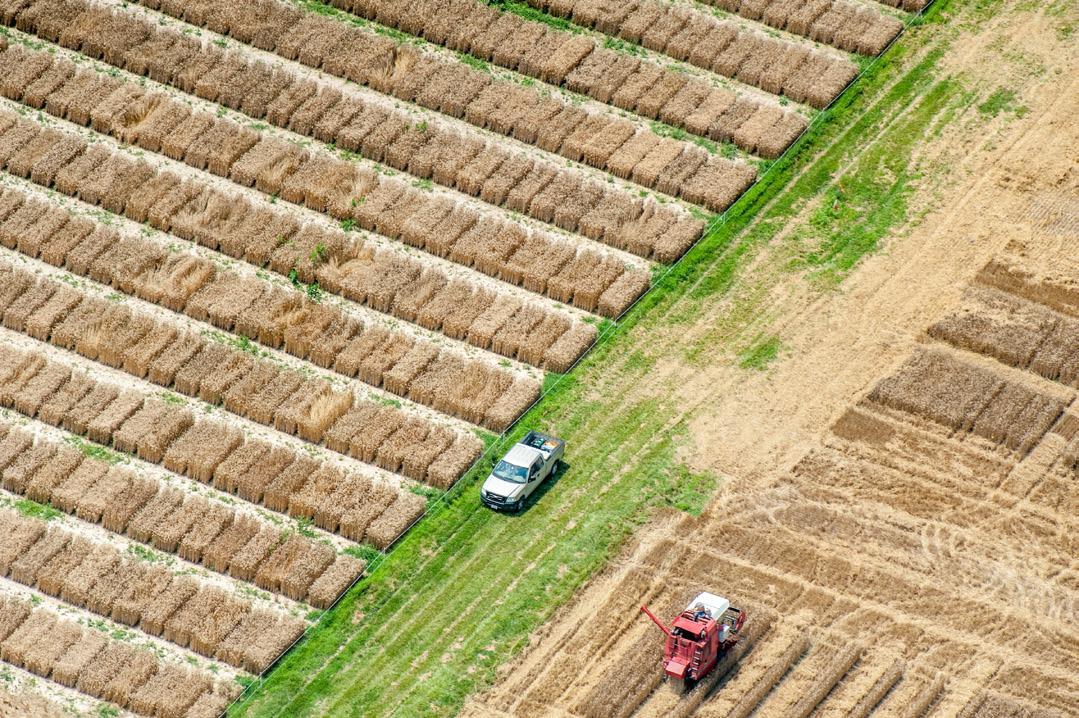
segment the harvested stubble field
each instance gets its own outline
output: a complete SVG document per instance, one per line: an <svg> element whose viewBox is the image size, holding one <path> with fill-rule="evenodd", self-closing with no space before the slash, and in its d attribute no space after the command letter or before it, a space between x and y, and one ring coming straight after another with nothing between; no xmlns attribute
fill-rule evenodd
<svg viewBox="0 0 1079 718"><path fill-rule="evenodd" d="M0 4L0 505L0 659L63 693L67 690L143 715L212 717L286 649L424 514L429 498L455 485L485 448L538 399L548 373L564 374L649 287L653 277L688 250L900 30L902 13L836 0L798 9L786 3L724 8L732 17L689 2L589 3L379 2L12 0ZM1005 416L981 431L1023 448L1032 437L1011 436ZM1067 359L1030 358L1036 372L1072 376Z"/></svg>
<svg viewBox="0 0 1079 718"><path fill-rule="evenodd" d="M774 716L1071 716L1079 702L1079 633L1074 558L1079 550L1077 386L1071 364L1079 353L1079 337L1073 326L1079 314L1078 272L1026 268L1018 246L980 271L962 306L929 327L923 345L836 420L826 438L783 477L749 498L731 497L697 517L681 519L643 541L638 550L577 600L494 691L464 712L473 718L508 715L765 717ZM759 622L736 662L726 663L684 699L660 685L658 633L632 611L637 602L650 601L666 616L676 612L701 585L723 587Z"/></svg>

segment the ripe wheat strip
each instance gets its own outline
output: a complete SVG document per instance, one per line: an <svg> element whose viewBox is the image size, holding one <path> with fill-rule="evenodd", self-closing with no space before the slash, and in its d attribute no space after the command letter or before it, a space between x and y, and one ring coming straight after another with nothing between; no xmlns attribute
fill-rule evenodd
<svg viewBox="0 0 1079 718"><path fill-rule="evenodd" d="M603 39L558 29L472 0L436 0L376 2L369 0L334 0L336 6L504 67L653 120L658 120L720 142L732 142L745 151L771 158L783 151L804 129L807 121L793 110L784 108L772 100L718 86L719 81L669 67L655 59L641 58L606 47ZM534 102L531 91L497 89L498 94L516 100L514 110L496 106L494 87L478 92L464 114L476 124L491 113L488 125L513 124L512 134L527 140L537 135L541 147L563 143L559 151L574 158L576 143L570 131L558 129L567 117L553 106L541 104L535 117L526 111ZM613 127L593 117L574 124L598 137L597 151L613 137ZM705 167L689 169L679 181L684 186L697 185L699 179L725 165L714 157ZM611 154L626 140L625 134L591 164L616 172ZM750 34L760 44L776 43L790 54L811 55L810 49ZM711 71L712 63L697 57L711 45L701 42L692 57L687 49L682 55ZM803 82L805 88L792 82L790 87L804 95L814 88ZM663 183L634 176L634 181L661 188ZM726 28L733 35L748 34L738 28ZM734 76L736 68L723 67L724 74ZM679 194L690 201L695 190ZM724 206L722 201L707 204L713 209ZM766 90L776 94L781 87L765 86ZM553 127L537 129L546 119ZM826 69L828 58L822 57L820 69ZM723 36L726 45L732 37Z"/></svg>
<svg viewBox="0 0 1079 718"><path fill-rule="evenodd" d="M1004 291L1044 305L1069 316L1079 318L1079 290L1073 277L1066 274L1043 274L999 260L993 260L981 269L975 279L979 284Z"/></svg>
<svg viewBox="0 0 1079 718"><path fill-rule="evenodd" d="M859 698L857 703L841 713L835 713L836 716L843 715L853 718L867 718L883 702L885 698L894 688L899 681L903 678L905 670L905 661L897 658L892 661L884 671L878 674L876 679Z"/></svg>
<svg viewBox="0 0 1079 718"><path fill-rule="evenodd" d="M388 250L327 225L321 216L305 225L293 209L261 202L253 191L243 191L165 161L155 164L135 159L112 144L97 142L92 150L72 132L49 129L41 139L62 139L77 143L82 154L59 175L54 187L158 228L287 275L295 270L298 281L314 281L374 310L407 319L428 328L552 370L565 371L595 339L595 327L547 305L448 276L430 267L430 263ZM408 232L416 231L411 243L448 255L451 260L510 280L532 291L545 291L551 298L616 315L647 288L650 276L645 269L626 265L622 257L561 242L547 244L512 223L512 232L490 218L475 220L457 205L445 205L438 212L428 207ZM472 331L486 306L497 300L499 307L516 306L497 326L489 323L501 310L479 323L488 331ZM385 221L385 202L371 201L353 203ZM524 315L540 313L543 329L535 333L520 325ZM29 119L8 127L12 140L34 130ZM45 251L43 242L19 239L18 244ZM23 165L13 161L11 169L25 171ZM88 173L90 167L100 167L100 173Z"/></svg>
<svg viewBox="0 0 1079 718"><path fill-rule="evenodd" d="M783 715L793 718L806 718L829 696L836 686L852 669L861 658L866 648L855 643L838 650L821 670L811 675L807 685L800 691L797 699Z"/></svg>
<svg viewBox="0 0 1079 718"><path fill-rule="evenodd" d="M480 453L483 443L467 428L449 426L434 413L422 414L359 392L348 386L339 388L324 378L308 377L307 366L291 364L237 338L215 333L211 327L192 320L187 326L172 313L133 299L121 304L107 299L108 288L89 283L85 288L99 290L94 297L86 292L78 303L53 319L50 330L37 338L124 371L138 379L146 378L160 386L215 405L221 404L232 413L352 457L422 481L431 479L448 486ZM30 267L0 264L0 273L34 289L25 296L52 296L69 291L57 276L35 277ZM139 456L156 463L164 458L164 438L158 437L137 445ZM17 302L3 314L6 328L22 332L31 319L23 319L22 302ZM446 448L456 446L463 461L453 465L456 475L447 477ZM375 333L376 348L371 357L385 357L385 343L394 341L393 335ZM365 451L349 444L356 434L366 434ZM224 283L213 296L238 291L237 283ZM401 344L392 359L399 360L408 350L408 344ZM361 372L367 366L364 352L356 354ZM37 403L17 407L26 414L37 410ZM34 316L49 309L48 302L41 309L31 306ZM198 466L198 459L184 457L183 461ZM175 357L176 367L161 367ZM34 265L24 259L19 265ZM135 452L135 445L123 449Z"/></svg>
<svg viewBox="0 0 1079 718"><path fill-rule="evenodd" d="M659 686L662 676L661 672L655 669L661 658L656 647L655 638L649 631L632 642L625 652L623 660L611 663L601 677L598 686L580 698L573 706L573 713L588 718L625 718L633 713L642 701Z"/></svg>
<svg viewBox="0 0 1079 718"><path fill-rule="evenodd" d="M1023 454L1029 451L1063 413L1067 403L1064 399L1040 392L1005 376L966 362L938 349L919 349L896 374L881 381L868 395L871 401L934 421L958 432L971 432Z"/></svg>
<svg viewBox="0 0 1079 718"><path fill-rule="evenodd" d="M106 620L93 619L34 593L6 590L0 596L0 608L10 619L0 633L0 652L6 662L88 696L113 703L141 715L169 718L210 718L219 714L239 691L235 683L214 677L207 669L190 665L166 645L147 638L146 645L136 646L124 640L124 628ZM214 706L219 712L208 714L199 706ZM83 623L91 623L94 627L84 627Z"/></svg>
<svg viewBox="0 0 1079 718"><path fill-rule="evenodd" d="M141 474L124 465L114 464L111 456L96 458L100 451L88 444L76 449L57 436L35 431L36 436L0 419L0 433L4 435L4 446L29 441L35 452L49 456L31 466L19 466L19 459L3 471L3 488L39 503L49 504L91 523L101 522L107 530L124 533L159 550L178 555L192 570L195 563L251 581L261 588L324 608L362 573L365 563L345 554L336 557L333 549L310 538L294 536L287 550L283 545L241 564L229 565L242 546L232 556L221 552L222 541L234 524L246 524L252 531L279 535L283 532L251 512L241 512L224 503L179 490L159 477Z"/></svg>
<svg viewBox="0 0 1079 718"><path fill-rule="evenodd" d="M302 104L274 113L272 104L262 111L271 123L314 135L373 160L442 184L446 184L540 219L618 245L643 213L659 213L669 221L669 231L697 238L704 224L676 204L660 205L655 198L640 199L635 188L604 181L601 176L515 150L502 143L491 142L473 129L448 128L440 121L417 120L416 114L386 102L384 98L345 87L340 89L294 77L289 88L307 87L309 98ZM221 73L199 66L199 83L184 80L187 68L170 63L164 76L141 63L129 66L207 99L241 110L244 90L257 76L263 65L253 57L257 51L236 49L227 54L219 48L160 25L133 9L120 15L142 30L176 35L176 46L190 45L188 56L215 66ZM552 215L541 204L512 198L512 189L529 190L528 177L542 177L558 187L571 187L579 200L574 210ZM736 179L740 169L752 175L753 169L719 157L709 160L709 170L696 185L711 188L720 173ZM478 154L498 157L498 162L477 177L472 159ZM87 3L86 17L95 17L95 23L108 23L111 11ZM193 159L202 160L201 150L214 143L193 141L201 133L193 132L184 139L192 144ZM220 133L218 140L256 136L249 128L243 133ZM77 49L81 44L70 33L58 39ZM499 165L507 168L496 180L487 181ZM28 21L18 25L32 29L37 25ZM416 195L420 190L404 183ZM748 179L734 197L748 186ZM123 95L112 99L125 103ZM506 184L507 175L514 181Z"/></svg>
<svg viewBox="0 0 1079 718"><path fill-rule="evenodd" d="M428 50L412 43L400 44L373 29L344 23L279 2L254 0L236 4L234 18L248 13L269 19L259 28L224 18L207 3L176 5L149 1L146 5L290 59L425 107L514 138L570 159L613 172L612 153L632 135L643 134L659 139L643 122L623 119L604 107L579 107L571 95L550 92L550 87L523 86L522 82L497 78L446 53ZM756 175L748 165L698 153L693 143L671 143L701 158L700 163L662 185L654 179L649 186L719 211L734 201ZM415 140L399 139L409 120L393 122L395 126L375 132L362 111L355 118L350 100L302 103L290 91L298 89L295 84L281 94L290 112L314 111L311 121L328 136L339 130L338 146L367 146L369 137L376 152L386 147L387 161L393 161L394 139L403 147ZM774 144L781 135L788 145L806 124L796 113L781 112L783 119L765 128ZM586 49L568 42L549 62L562 76L592 51L590 40ZM528 200L513 195L530 186L534 172L515 175L506 206L528 208ZM594 222L612 206L610 199L598 204L593 198L591 220L581 222L581 230L590 235L601 231ZM434 161L435 143L426 143L427 152L418 152L409 169ZM448 146L438 163L460 166L463 155ZM576 126L589 126L588 134L572 139L571 134ZM499 151L492 144L480 141L485 152ZM742 104L762 109L763 105L747 98ZM731 136L739 125L722 124ZM456 134L473 137L472 131L451 130ZM652 118L668 117L656 107ZM758 151L770 151L766 140ZM456 172L452 167L441 167L441 172ZM561 79L548 78L553 84L562 84ZM567 175L560 170L558 184ZM735 93L723 93L733 101ZM439 166L433 176L439 182Z"/></svg>
<svg viewBox="0 0 1079 718"><path fill-rule="evenodd" d="M831 102L857 74L857 67L848 59L792 38L775 37L764 28L748 28L744 22L728 18L718 18L689 4L643 0L633 5L617 4L605 5L578 0L567 2L544 0L526 0L530 5L572 18L576 23L598 29L649 49L775 94L781 93L794 100L820 108ZM864 43L866 48L878 54L899 31L898 23ZM648 89L637 98L638 104L648 102L657 91ZM652 75L662 84L670 84L667 78L652 71ZM615 93L613 101L617 104L620 90ZM634 84L631 75L626 85ZM642 70L650 63L641 63Z"/></svg>
<svg viewBox="0 0 1079 718"><path fill-rule="evenodd" d="M1018 296L990 289L974 289L969 292L968 300L962 308L934 325L928 331L930 336L950 343L957 347L989 356L1017 368L1029 369L1046 378L1073 386L1079 385L1079 320L1058 313L1043 305L1026 300Z"/></svg>
<svg viewBox="0 0 1079 718"><path fill-rule="evenodd" d="M355 541L367 541L380 548L388 546L422 514L425 502L413 492L363 474L339 469L329 461L317 461L293 444L280 444L241 434L231 422L205 418L195 422L191 410L152 398L142 382L115 382L92 378L105 372L84 373L76 366L36 349L34 344L5 341L0 347L4 360L0 374L0 404L13 407L41 384L40 377L67 377L56 391L65 396L70 385L81 382L90 392L59 418L56 425L105 445L132 446L141 457L149 446L167 467L257 504L301 518L311 518L317 526ZM231 523L211 544L203 548L203 562L220 571L231 569L232 555L252 540L259 527L248 520ZM130 504L142 495L140 507L157 493L154 485L136 481L100 517L107 529L123 531L133 518ZM83 471L75 484L59 486L61 507L69 512L83 494L101 478ZM147 415L167 416L167 420L142 432ZM452 446L438 462L451 464L461 459ZM187 431L162 433L164 428L188 425ZM35 417L46 422L49 418L40 413ZM245 572L254 572L247 560Z"/></svg>
<svg viewBox="0 0 1079 718"><path fill-rule="evenodd" d="M1022 458L998 450L995 444L981 440L956 442L950 429L931 421L921 421L904 412L890 409L867 401L845 414L833 427L833 435L843 441L825 440L828 446L838 446L846 455L863 457L872 462L928 478L938 484L951 487L973 498L981 496L986 485L1000 485ZM933 467L927 467L926 456L934 456Z"/></svg>
<svg viewBox="0 0 1079 718"><path fill-rule="evenodd" d="M7 555L0 557L0 568L5 576L107 619L122 622L199 654L256 673L261 672L304 631L305 623L278 610L253 607L250 601L186 575L174 574L159 566L152 566L126 555L112 545L89 541L72 531L51 524L46 530L44 521L6 510L0 517L0 531L5 532L5 548L22 547L18 557L9 562ZM25 540L27 531L39 525L43 530L33 542ZM265 629L256 637L249 635L249 627L259 621Z"/></svg>
<svg viewBox="0 0 1079 718"><path fill-rule="evenodd" d="M937 705L943 694L947 683L945 675L930 676L924 674L913 676L908 674L883 703L877 713L886 718L923 718Z"/></svg>
<svg viewBox="0 0 1079 718"><path fill-rule="evenodd" d="M817 0L810 2L795 0L702 0L711 5L751 20L845 50L871 56L879 55L903 28L899 20L865 4L857 4L843 0ZM688 9L688 4L681 7L679 12L672 6L660 17L681 15L686 18L685 24L699 20L703 13ZM623 22L631 24L652 15L639 9ZM671 45L677 43L677 33L668 40ZM895 0L892 5L901 6L904 0ZM920 9L925 1L921 0L919 7L906 9ZM592 9L584 3L576 3L588 7L583 12ZM531 5L538 0L528 0ZM649 2L640 5L653 5Z"/></svg>

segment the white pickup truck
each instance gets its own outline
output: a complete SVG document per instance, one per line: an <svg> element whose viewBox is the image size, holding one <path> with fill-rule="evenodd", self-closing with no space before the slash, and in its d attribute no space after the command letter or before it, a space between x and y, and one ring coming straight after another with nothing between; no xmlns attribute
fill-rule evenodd
<svg viewBox="0 0 1079 718"><path fill-rule="evenodd" d="M564 454L565 444L563 440L531 430L526 437L512 447L496 465L481 487L480 496L484 504L494 509L515 512L522 508L525 501L547 477L553 473Z"/></svg>

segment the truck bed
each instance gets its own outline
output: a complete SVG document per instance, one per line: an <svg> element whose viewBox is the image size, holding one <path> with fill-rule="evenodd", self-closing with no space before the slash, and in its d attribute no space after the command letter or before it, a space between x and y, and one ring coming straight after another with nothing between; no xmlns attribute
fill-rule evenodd
<svg viewBox="0 0 1079 718"><path fill-rule="evenodd" d="M530 431L519 443L539 451L549 458L553 456L555 460L560 460L564 454L565 442L561 439L554 437L535 431Z"/></svg>

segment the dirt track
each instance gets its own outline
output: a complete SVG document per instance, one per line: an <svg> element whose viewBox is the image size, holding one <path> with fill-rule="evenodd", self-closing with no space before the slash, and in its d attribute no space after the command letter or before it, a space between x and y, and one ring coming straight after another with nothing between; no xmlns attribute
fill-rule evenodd
<svg viewBox="0 0 1079 718"><path fill-rule="evenodd" d="M1053 33L1047 14L1011 8L957 38L945 68L975 83L1017 79L1015 57L1025 65L1024 116L1006 123L977 113L924 145L920 162L949 168L938 181L923 181L914 203L926 216L891 238L884 252L863 264L838 294L822 294L795 280L774 284L765 328L782 336L787 352L775 368L755 377L725 364L703 368L672 359L645 391L680 386L697 444L690 463L732 477L701 518L663 517L613 566L545 627L492 691L466 707L465 716L936 716L1066 716L1079 704L1079 544L1079 425L1074 358L1079 352L1079 267L1074 259L1079 225L1079 85L1075 40ZM750 648L736 665L679 701L659 681L659 633L635 611L643 601L669 616L700 588L731 595L758 623ZM669 344L709 335L721 305Z"/></svg>

